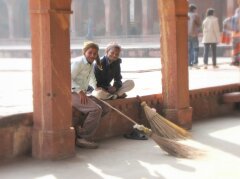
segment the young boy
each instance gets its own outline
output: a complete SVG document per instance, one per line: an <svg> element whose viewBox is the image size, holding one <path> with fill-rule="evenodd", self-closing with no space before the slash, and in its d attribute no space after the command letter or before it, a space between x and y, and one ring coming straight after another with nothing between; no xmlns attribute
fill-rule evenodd
<svg viewBox="0 0 240 179"><path fill-rule="evenodd" d="M93 64L94 60L98 58L98 52L99 48L98 45L92 42L85 42L83 49L83 55L72 60L71 63L72 97L72 106L74 107L82 113L87 115L85 120L83 124L79 125L73 124L76 132L76 144L78 147L89 148L98 148L98 143L88 141L87 138L91 137L95 132L99 124L102 114L106 114L108 112L109 108L98 100L92 96L87 96L87 91L89 84L96 90L96 79L94 73Z"/></svg>
<svg viewBox="0 0 240 179"><path fill-rule="evenodd" d="M108 99L125 98L126 96L126 92L130 91L134 87L134 83L133 80L127 80L124 82L122 82L121 67L120 65L122 61L119 57L121 51L121 47L119 44L112 42L107 45L105 52L105 56L101 58L100 63L96 63L94 67L94 70L97 81L97 85L98 89L93 92L94 93L92 94L101 99ZM147 137L142 133L136 129L132 129L134 130L129 134L125 134L124 137L131 139L142 140L147 140ZM113 81L113 85L111 85L112 80Z"/></svg>
<svg viewBox="0 0 240 179"><path fill-rule="evenodd" d="M124 82L122 82L121 67L120 65L122 61L119 57L121 50L121 46L116 43L112 42L107 45L105 52L105 56L102 57L100 62L101 64L101 68L100 66L96 64L94 68L94 70L97 82L97 86L99 90L95 91L94 95L95 95L102 99L108 99L125 98L126 96L126 92L130 91L134 87L134 83L133 80L127 80ZM111 85L112 80L113 81L113 85Z"/></svg>

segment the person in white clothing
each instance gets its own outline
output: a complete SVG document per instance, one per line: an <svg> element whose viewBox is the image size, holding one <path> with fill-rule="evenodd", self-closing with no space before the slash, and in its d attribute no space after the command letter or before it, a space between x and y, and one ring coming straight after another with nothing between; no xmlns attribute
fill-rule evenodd
<svg viewBox="0 0 240 179"><path fill-rule="evenodd" d="M218 18L214 16L214 9L210 8L208 9L207 10L206 17L202 23L203 33L202 43L204 44L204 68L207 69L208 67L208 60L209 50L210 46L212 50L212 58L213 68L218 68L216 58L216 53L217 43L219 42L220 38L220 34Z"/></svg>
<svg viewBox="0 0 240 179"><path fill-rule="evenodd" d="M87 91L90 84L96 90L96 79L94 73L94 61L99 59L98 52L99 48L98 45L92 42L85 42L83 49L83 55L71 60L71 66L72 100L72 106L82 113L87 115L83 123L77 119L73 119L73 125L75 129L76 135L76 146L84 148L98 148L98 143L88 141L87 139L93 135L99 125L101 117L109 112L110 108L100 101L94 97L87 95Z"/></svg>

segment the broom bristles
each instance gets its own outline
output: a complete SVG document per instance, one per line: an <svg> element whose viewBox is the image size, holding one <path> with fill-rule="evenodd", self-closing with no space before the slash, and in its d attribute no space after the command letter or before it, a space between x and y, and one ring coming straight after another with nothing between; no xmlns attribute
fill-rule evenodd
<svg viewBox="0 0 240 179"><path fill-rule="evenodd" d="M141 103L141 105L143 108L147 118L150 124L153 131L159 135L170 139L185 139L190 137L191 136L189 132L175 124L165 118L152 109L147 105L145 101Z"/></svg>
<svg viewBox="0 0 240 179"><path fill-rule="evenodd" d="M150 120L152 121L149 121L152 131L154 131L157 135L168 138L168 139L172 139L174 140L182 138L186 139L185 138L184 136L179 136L178 132L177 134L176 131L172 128L171 128L164 123L163 124L161 120L157 122L154 120Z"/></svg>
<svg viewBox="0 0 240 179"><path fill-rule="evenodd" d="M177 143L177 141L170 140L160 136L154 133L154 131L148 128L143 125L140 125L137 123L132 119L124 114L120 111L115 108L106 102L100 99L98 99L114 110L123 116L127 119L135 124L134 127L141 131L142 131L153 139L159 146L161 148L165 151L170 155L172 155L176 157L190 158L194 158L196 156L197 152L197 151L195 148L189 147L183 144ZM164 128L162 129L164 132L165 128L163 127L162 127L158 122L156 126L154 126L153 130L158 130L158 128ZM164 121L163 119L162 121Z"/></svg>
<svg viewBox="0 0 240 179"><path fill-rule="evenodd" d="M163 119L161 120L164 120L165 123L173 128L180 134L183 136L185 136L187 138L191 137L191 134L187 131L181 127L175 124L159 114L159 117Z"/></svg>
<svg viewBox="0 0 240 179"><path fill-rule="evenodd" d="M200 156L204 153L198 149L194 148L184 144L179 143L176 141L172 140L162 137L159 136L154 133L150 134L152 135L148 135L160 146L160 148L166 152L170 155L180 158L187 158L192 159Z"/></svg>
<svg viewBox="0 0 240 179"><path fill-rule="evenodd" d="M154 133L154 131L148 128L143 125L135 124L134 127L135 128L139 130L144 132L147 135L153 139L160 148L170 155L177 157L186 158L194 158L202 154L202 152L199 152L201 151L197 149L186 145L178 142L177 141L168 139L164 137L159 136L158 134Z"/></svg>

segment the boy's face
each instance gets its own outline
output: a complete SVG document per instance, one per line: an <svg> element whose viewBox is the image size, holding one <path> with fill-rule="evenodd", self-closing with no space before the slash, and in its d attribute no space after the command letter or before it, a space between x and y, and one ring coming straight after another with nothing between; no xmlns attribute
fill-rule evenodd
<svg viewBox="0 0 240 179"><path fill-rule="evenodd" d="M90 48L84 53L86 54L84 54L88 62L92 64L95 59L97 58L98 54L98 50L95 48Z"/></svg>
<svg viewBox="0 0 240 179"><path fill-rule="evenodd" d="M113 48L109 50L106 54L108 58L110 61L114 61L118 59L120 54L120 49L118 48Z"/></svg>

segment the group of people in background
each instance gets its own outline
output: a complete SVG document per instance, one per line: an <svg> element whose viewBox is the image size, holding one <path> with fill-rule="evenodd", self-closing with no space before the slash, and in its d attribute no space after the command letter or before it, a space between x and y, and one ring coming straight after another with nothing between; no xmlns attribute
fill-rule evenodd
<svg viewBox="0 0 240 179"><path fill-rule="evenodd" d="M212 62L213 68L218 68L217 61L217 45L219 42L224 43L230 43L232 38L232 45L233 49L232 52L233 56L232 60L231 65L239 66L240 58L240 32L239 34L240 28L240 9L237 8L235 15L224 20L223 23L223 29L222 34L220 31L218 19L215 15L215 12L213 8L207 9L205 18L202 23L197 11L197 7L193 4L189 4L188 21L188 64L190 68L193 67L199 69L198 63L199 49L199 32L202 27L202 42L204 46L203 59L204 65L204 69L208 69L208 63L209 51L211 48L212 56Z"/></svg>
<svg viewBox="0 0 240 179"><path fill-rule="evenodd" d="M232 42L232 52L233 58L231 64L231 65L240 66L240 8L237 8L234 15L225 19L223 22L223 31L222 42L228 44L231 42Z"/></svg>

